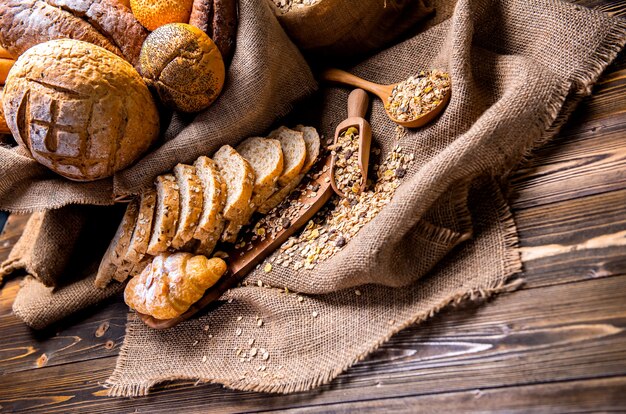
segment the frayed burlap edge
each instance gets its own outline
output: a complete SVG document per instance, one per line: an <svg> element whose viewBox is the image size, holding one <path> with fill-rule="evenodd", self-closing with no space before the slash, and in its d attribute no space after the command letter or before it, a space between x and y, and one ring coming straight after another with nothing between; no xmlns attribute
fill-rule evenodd
<svg viewBox="0 0 626 414"><path fill-rule="evenodd" d="M414 318L402 324L396 326L385 336L379 339L366 351L357 355L350 363L331 370L321 375L295 382L290 382L268 385L263 385L245 380L231 381L222 379L200 380L196 383L213 383L222 385L228 388L245 391L277 393L285 394L289 393L307 391L328 383L355 364L364 359L382 345L390 340L393 335L413 325L421 323L432 317L446 308L468 302L483 301L499 293L511 292L519 288L525 282L520 278L511 278L522 271L522 263L519 251L517 231L513 215L504 197L500 196L497 200L496 210L499 217L500 232L503 236L505 252L502 267L501 276L487 286L475 286L457 293L442 301L427 312L418 313ZM125 340L122 345L114 371L104 385L108 390L107 395L113 397L130 397L147 395L152 387L161 383L179 380L194 380L198 378L183 376L174 376L164 379L145 381L133 384L121 384L121 376L125 369L125 362L128 358L128 348ZM133 333L133 325L127 322L126 337ZM128 321L136 316L131 312L128 316ZM431 224L428 228L435 227Z"/></svg>

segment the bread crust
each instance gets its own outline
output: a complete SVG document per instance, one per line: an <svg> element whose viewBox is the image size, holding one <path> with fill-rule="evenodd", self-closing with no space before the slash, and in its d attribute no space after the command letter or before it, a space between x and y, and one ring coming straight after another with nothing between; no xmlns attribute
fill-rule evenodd
<svg viewBox="0 0 626 414"><path fill-rule="evenodd" d="M221 53L225 63L228 64L231 60L235 50L238 21L238 0L213 0L213 12L212 33L209 35L214 41Z"/></svg>
<svg viewBox="0 0 626 414"><path fill-rule="evenodd" d="M203 211L193 237L199 241L198 245L194 248L197 254L202 254L207 256L211 254L223 231L225 223L223 213L227 195L227 190L226 183L218 169L217 164L211 159L202 155L194 163L200 179L208 181L203 181L203 194L204 200Z"/></svg>
<svg viewBox="0 0 626 414"><path fill-rule="evenodd" d="M59 39L36 45L20 56L11 70L4 89L3 104L7 123L16 141L26 149L35 160L66 178L79 181L89 181L107 177L128 166L147 150L159 135L159 115L151 94L139 75L128 62L104 49L86 42L69 39Z"/></svg>

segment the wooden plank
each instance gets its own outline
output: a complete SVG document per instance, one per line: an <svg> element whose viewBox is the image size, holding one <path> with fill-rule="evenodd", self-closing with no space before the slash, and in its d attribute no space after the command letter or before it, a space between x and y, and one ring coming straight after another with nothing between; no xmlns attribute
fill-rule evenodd
<svg viewBox="0 0 626 414"><path fill-rule="evenodd" d="M626 388L626 376L609 378L541 384L526 386L497 388L493 389L477 389L468 391L419 396L410 396L398 398L322 405L282 411L284 413L329 413L344 414L357 412L361 414L391 412L395 414L432 412L435 406L437 412L464 413L506 412L524 414L530 412L577 413L626 411L626 400L623 393ZM203 411L199 409L198 411L187 411L188 414Z"/></svg>
<svg viewBox="0 0 626 414"><path fill-rule="evenodd" d="M85 310L42 331L36 331L29 328L20 320L13 315L0 316L0 324L3 333L0 337L0 375L7 375L15 372L39 368L43 365L48 366L61 365L77 361L85 361L117 355L125 334L126 316L128 309L121 299L114 299L90 309Z"/></svg>
<svg viewBox="0 0 626 414"><path fill-rule="evenodd" d="M534 159L511 176L511 196L510 200L512 208L517 211L555 202L570 200L585 196L626 188L626 148L625 144L626 116L620 115L607 119L584 124L579 129L563 135L537 152Z"/></svg>
<svg viewBox="0 0 626 414"><path fill-rule="evenodd" d="M402 332L369 358L343 374L331 384L311 392L289 395L272 395L227 391L216 385L195 386L190 382L162 388L146 398L132 399L103 399L100 384L109 376L116 358L104 358L19 372L0 377L0 405L9 410L27 410L31 412L112 412L142 410L153 412L183 407L190 411L211 407L212 412L247 411L301 407L311 405L375 399L458 391L479 388L523 385L537 383L626 375L626 309L623 305L626 299L626 275L528 290L500 296L486 305L455 310L418 327ZM38 378L48 378L43 382L38 382Z"/></svg>
<svg viewBox="0 0 626 414"><path fill-rule="evenodd" d="M19 238L27 221L30 216L29 214L24 215L12 214L8 218L2 233L0 235L0 262L6 260L13 246Z"/></svg>

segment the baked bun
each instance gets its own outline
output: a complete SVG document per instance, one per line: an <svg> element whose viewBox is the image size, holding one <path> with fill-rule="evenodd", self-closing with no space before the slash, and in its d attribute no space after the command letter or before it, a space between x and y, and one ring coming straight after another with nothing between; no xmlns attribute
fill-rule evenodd
<svg viewBox="0 0 626 414"><path fill-rule="evenodd" d="M17 142L29 151L34 159L62 176L78 181L90 181L108 177L131 164L148 149L159 135L159 118L156 106L148 89L137 72L127 61L104 49L89 43L68 39L61 39L42 43L31 48L19 57L9 74L4 90L3 107L8 126Z"/></svg>
<svg viewBox="0 0 626 414"><path fill-rule="evenodd" d="M152 261L140 274L129 281L125 289L124 298L128 306L140 313L152 316L157 319L170 319L181 315L188 310L191 305L201 299L207 289L214 285L227 270L226 262L219 258L213 258L209 259L201 255L195 256L189 253L163 253L156 256Z"/></svg>
<svg viewBox="0 0 626 414"><path fill-rule="evenodd" d="M147 84L155 89L163 103L173 109L185 112L197 112L203 110L216 100L222 89L225 78L225 68L220 51L212 40L201 30L191 25L180 23L173 23L159 27L148 36L142 48L140 56L140 67L141 74Z"/></svg>

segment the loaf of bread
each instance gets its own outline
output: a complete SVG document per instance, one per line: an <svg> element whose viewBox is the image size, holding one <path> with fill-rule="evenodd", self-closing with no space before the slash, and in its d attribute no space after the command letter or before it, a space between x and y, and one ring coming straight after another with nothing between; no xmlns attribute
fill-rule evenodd
<svg viewBox="0 0 626 414"><path fill-rule="evenodd" d="M6 0L0 3L0 43L15 56L19 56L32 46L52 40L65 38L85 41L104 48L126 59L134 65L137 64L141 46L148 33L133 16L129 9L113 0Z"/></svg>
<svg viewBox="0 0 626 414"><path fill-rule="evenodd" d="M124 298L129 307L143 314L152 316L157 319L170 319L182 315L189 307L203 296L205 291L216 283L227 270L226 264L222 259L216 258L209 259L204 256L187 253L162 253L154 258L150 264L142 271L140 275L130 280L124 291Z"/></svg>
<svg viewBox="0 0 626 414"><path fill-rule="evenodd" d="M300 137L305 143L305 158L298 175L284 186L276 190L277 179L284 173L284 159L286 155L279 140L257 137L245 139L236 149L224 145L214 155L214 160L205 156L198 157L193 166L178 164L173 171L175 175L165 174L156 179L156 201L154 191L150 190L143 194L138 208L139 212L134 225L130 222L131 206L119 228L125 231L134 226L128 243L125 238L117 237L111 242L110 251L123 258L115 260L113 273L116 280L123 281L128 277L141 273L154 256L163 253L183 250L210 257L221 236L230 232L228 242L234 241L241 227L247 223L255 209L252 199L264 200L263 206L283 201L296 186L318 159L320 148L320 139L316 129L297 125L296 130L301 136L285 128L279 130L275 136L285 131L297 144ZM106 255L102 266L112 264L111 260ZM193 232L194 243L188 239Z"/></svg>
<svg viewBox="0 0 626 414"><path fill-rule="evenodd" d="M62 176L79 181L89 181L108 177L131 164L151 146L159 135L159 115L151 94L134 68L125 60L98 46L77 40L61 39L36 45L20 56L11 71L5 85L3 99L4 111L7 123L16 141L28 151L34 159Z"/></svg>
<svg viewBox="0 0 626 414"><path fill-rule="evenodd" d="M140 58L140 72L145 82L157 92L160 99L164 104L173 109L184 112L197 112L206 108L217 99L222 89L225 78L225 66L220 52L213 41L201 30L191 25L179 23L173 23L159 27L148 36L142 48Z"/></svg>

